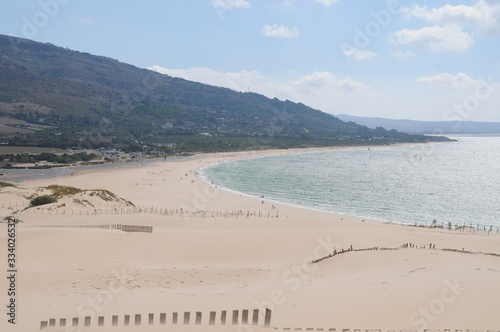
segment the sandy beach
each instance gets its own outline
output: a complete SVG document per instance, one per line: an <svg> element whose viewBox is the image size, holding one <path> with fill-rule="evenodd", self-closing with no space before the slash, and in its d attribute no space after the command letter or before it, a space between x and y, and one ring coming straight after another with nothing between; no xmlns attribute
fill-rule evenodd
<svg viewBox="0 0 500 332"><path fill-rule="evenodd" d="M76 174L21 183L0 189L0 217L13 215L22 220L16 229L16 325L8 323L8 283L1 282L0 297L4 313L0 322L0 331L38 331L42 321L56 320L56 327L47 327L44 331L208 331L322 330L415 330L434 329L500 331L500 237L498 233L458 231L404 226L310 210L223 191L200 180L196 173L200 167L232 159L298 152L279 150L274 151L200 155L182 160L159 162L131 168L83 171ZM83 190L59 199L57 203L26 209L33 194L50 193L49 185L76 187ZM6 223L0 225L0 262L7 277L8 231ZM78 227L107 225L153 226L153 232L129 232L114 228ZM248 310L248 325L254 309L259 309L259 326L247 326L243 321L243 310ZM216 325L220 324L222 311L227 311L227 326L209 326L209 312L216 312ZM59 327L60 319L69 321L79 317L81 327ZM270 327L264 327L265 308L273 310ZM190 326L183 326L184 312L190 312ZM131 315L131 327L123 327L124 315ZM141 327L133 326L135 315L142 315ZM194 326L196 311L202 314L200 326ZM232 325L233 310L238 310L238 325ZM179 326L172 325L173 313L179 313ZM90 328L83 327L84 317L92 317ZM166 325L159 325L162 312L166 314ZM111 326L113 316L118 316L119 326ZM104 317L104 327L98 327L98 317ZM148 321L149 314L154 314L152 325ZM316 263L312 261L331 256Z"/></svg>

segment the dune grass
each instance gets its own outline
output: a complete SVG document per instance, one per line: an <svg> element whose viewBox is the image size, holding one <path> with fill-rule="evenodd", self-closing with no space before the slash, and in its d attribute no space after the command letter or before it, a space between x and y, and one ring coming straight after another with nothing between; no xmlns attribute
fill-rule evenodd
<svg viewBox="0 0 500 332"><path fill-rule="evenodd" d="M15 185L7 182L4 182L0 181L0 189L6 187L11 187L18 188Z"/></svg>

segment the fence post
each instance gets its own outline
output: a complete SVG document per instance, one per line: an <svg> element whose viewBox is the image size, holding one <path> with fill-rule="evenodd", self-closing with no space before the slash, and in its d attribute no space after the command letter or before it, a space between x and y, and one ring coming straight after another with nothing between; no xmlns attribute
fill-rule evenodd
<svg viewBox="0 0 500 332"><path fill-rule="evenodd" d="M225 325L226 323L227 313L224 309L224 311L222 311L221 316L221 325Z"/></svg>
<svg viewBox="0 0 500 332"><path fill-rule="evenodd" d="M269 327L271 324L271 319L272 311L270 309L266 308L265 317L265 323L264 325L265 327Z"/></svg>
<svg viewBox="0 0 500 332"><path fill-rule="evenodd" d="M140 326L141 324L141 314L136 314L135 317L135 324L136 326Z"/></svg>
<svg viewBox="0 0 500 332"><path fill-rule="evenodd" d="M209 325L214 325L215 323L216 316L216 312L212 311L210 312L209 321Z"/></svg>
<svg viewBox="0 0 500 332"><path fill-rule="evenodd" d="M242 324L246 325L247 323L248 325L249 310L243 310L242 313Z"/></svg>
<svg viewBox="0 0 500 332"><path fill-rule="evenodd" d="M190 323L190 312L184 312L184 316L183 323L185 325L189 325Z"/></svg>
<svg viewBox="0 0 500 332"><path fill-rule="evenodd" d="M259 315L259 309L255 309L253 310L252 325L258 325Z"/></svg>
<svg viewBox="0 0 500 332"><path fill-rule="evenodd" d="M239 324L238 323L239 314L239 310L233 310L232 320L232 324L235 325Z"/></svg>

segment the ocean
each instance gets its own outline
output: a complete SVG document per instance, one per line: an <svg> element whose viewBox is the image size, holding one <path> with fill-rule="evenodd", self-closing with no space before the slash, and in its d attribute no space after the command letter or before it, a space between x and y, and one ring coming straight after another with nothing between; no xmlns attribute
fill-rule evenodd
<svg viewBox="0 0 500 332"><path fill-rule="evenodd" d="M266 157L231 161L209 166L199 171L201 176L222 188L252 196L299 206L311 209L329 211L395 223L431 225L435 219L437 225L473 225L500 226L500 137L455 137L457 142L386 146L380 147L356 147L344 149Z"/></svg>

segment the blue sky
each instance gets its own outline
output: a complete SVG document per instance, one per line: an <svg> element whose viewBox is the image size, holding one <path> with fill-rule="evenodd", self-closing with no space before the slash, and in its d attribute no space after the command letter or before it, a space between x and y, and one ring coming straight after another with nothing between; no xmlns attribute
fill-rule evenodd
<svg viewBox="0 0 500 332"><path fill-rule="evenodd" d="M111 57L137 66L188 79L242 91L258 92L273 97L301 102L329 113L402 119L500 121L500 0L440 1L371 0L367 1L343 0L170 0L122 1L112 0L41 0L37 1L3 1L0 5L0 33L46 42L76 50Z"/></svg>

